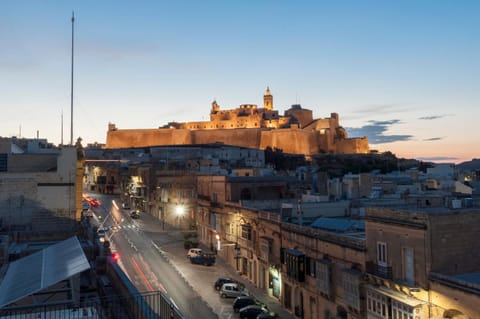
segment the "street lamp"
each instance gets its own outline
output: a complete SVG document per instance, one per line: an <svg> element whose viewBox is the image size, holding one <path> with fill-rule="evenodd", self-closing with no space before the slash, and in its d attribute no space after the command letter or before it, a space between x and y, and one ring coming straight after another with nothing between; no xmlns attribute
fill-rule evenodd
<svg viewBox="0 0 480 319"><path fill-rule="evenodd" d="M180 218L183 217L184 213L184 206L182 205L177 204L176 208L175 208L177 223L179 227L180 225Z"/></svg>
<svg viewBox="0 0 480 319"><path fill-rule="evenodd" d="M220 235L218 234L216 234L217 246L216 251L220 251L221 250L221 246Z"/></svg>
<svg viewBox="0 0 480 319"><path fill-rule="evenodd" d="M184 208L183 205L178 205L178 203L175 209L177 216L178 217L179 217L183 216L184 212Z"/></svg>

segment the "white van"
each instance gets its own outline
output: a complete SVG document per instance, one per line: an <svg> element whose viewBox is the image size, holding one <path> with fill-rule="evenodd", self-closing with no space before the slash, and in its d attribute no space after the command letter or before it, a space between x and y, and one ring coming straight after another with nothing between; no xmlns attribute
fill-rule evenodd
<svg viewBox="0 0 480 319"><path fill-rule="evenodd" d="M199 256L202 254L202 249L198 248L190 248L187 254L188 259L189 258Z"/></svg>

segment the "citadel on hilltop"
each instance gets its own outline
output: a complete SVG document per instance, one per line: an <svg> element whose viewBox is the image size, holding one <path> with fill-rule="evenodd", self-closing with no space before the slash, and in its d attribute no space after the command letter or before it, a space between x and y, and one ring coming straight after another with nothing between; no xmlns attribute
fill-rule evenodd
<svg viewBox="0 0 480 319"><path fill-rule="evenodd" d="M157 129L118 129L115 124L109 123L105 148L120 148L186 144L191 145L219 143L250 148L264 149L268 147L281 149L286 153L310 156L321 153L348 154L369 153L368 137L354 138L348 138L346 131L339 123L339 117L337 113L331 113L330 118L314 119L311 110L305 109L298 105L293 105L281 116L273 107L273 98L268 87L264 96L264 105L260 108L254 104L244 104L235 109L223 110L216 101L212 102L210 121L187 122L183 123L172 122L165 126Z"/></svg>

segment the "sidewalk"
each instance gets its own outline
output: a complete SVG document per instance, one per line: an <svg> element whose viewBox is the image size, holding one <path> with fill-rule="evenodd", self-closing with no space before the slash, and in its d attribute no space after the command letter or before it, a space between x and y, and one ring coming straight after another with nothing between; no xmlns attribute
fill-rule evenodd
<svg viewBox="0 0 480 319"><path fill-rule="evenodd" d="M282 307L279 301L269 296L262 290L256 287L244 277L237 272L221 258L217 258L215 266L210 267L191 264L189 260L186 256L186 251L183 246L183 235L181 231L176 231L169 227L164 231L160 231L164 234L151 239L161 252L193 288L207 303L216 312L220 309L225 308L225 301L220 298L219 293L212 287L218 277L229 277L243 283L251 294L255 296L260 301L266 305L269 309L277 314L278 318L285 319L296 318ZM233 310L230 305L224 312Z"/></svg>

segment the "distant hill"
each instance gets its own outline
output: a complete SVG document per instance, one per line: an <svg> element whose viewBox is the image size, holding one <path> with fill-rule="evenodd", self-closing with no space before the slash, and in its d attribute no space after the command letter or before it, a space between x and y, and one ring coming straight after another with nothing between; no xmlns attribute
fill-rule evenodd
<svg viewBox="0 0 480 319"><path fill-rule="evenodd" d="M467 171L480 170L480 159L473 159L470 161L464 162L457 165L455 166L461 171Z"/></svg>

